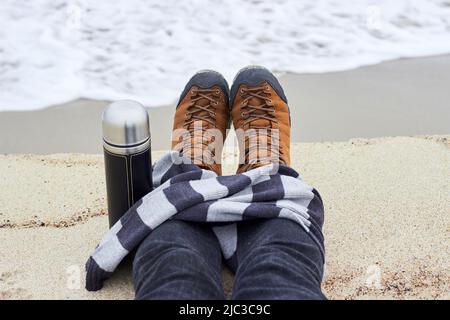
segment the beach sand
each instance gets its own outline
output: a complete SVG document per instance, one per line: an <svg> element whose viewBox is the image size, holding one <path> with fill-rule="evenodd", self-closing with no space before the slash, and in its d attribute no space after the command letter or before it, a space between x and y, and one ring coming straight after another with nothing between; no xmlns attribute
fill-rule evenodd
<svg viewBox="0 0 450 320"><path fill-rule="evenodd" d="M347 71L318 74L289 74L279 77L288 98L293 122L292 131L292 141L299 142L344 141L357 137L368 138L386 136L398 136L448 134L450 130L450 91L448 87L450 80L450 55L432 57L397 60ZM40 154L59 153L101 153L101 112L109 102L81 99L69 103L29 112L0 112L0 153L36 153ZM172 126L172 117L176 101L173 105L149 108L152 137L152 146L155 151L169 148ZM186 83L190 76L186 74Z"/></svg>
<svg viewBox="0 0 450 320"><path fill-rule="evenodd" d="M353 139L345 142L295 143L292 149L293 165L307 182L317 188L323 197L325 208L326 269L323 288L328 297L333 299L404 298L450 299L450 185L448 179L450 175L450 135L435 136L391 137L368 139ZM104 289L92 294L84 290L84 263L108 228L106 209L103 158L99 155L78 154L22 155L0 155L0 262L0 299L133 299L133 288L129 266L125 266L106 283ZM232 277L226 272L224 278L226 291L230 292ZM224 171L232 175L236 166L227 164ZM153 152L154 161L159 158L163 152Z"/></svg>

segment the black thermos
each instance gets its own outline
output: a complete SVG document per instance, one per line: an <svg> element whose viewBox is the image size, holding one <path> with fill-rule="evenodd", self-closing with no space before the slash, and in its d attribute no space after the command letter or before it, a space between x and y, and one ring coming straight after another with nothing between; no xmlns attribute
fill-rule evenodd
<svg viewBox="0 0 450 320"><path fill-rule="evenodd" d="M145 195L151 191L152 187L151 156L149 118L146 109L140 104L133 101L125 100L112 103L104 110L102 117L104 157L106 180L108 211L110 228L112 227L131 206Z"/></svg>

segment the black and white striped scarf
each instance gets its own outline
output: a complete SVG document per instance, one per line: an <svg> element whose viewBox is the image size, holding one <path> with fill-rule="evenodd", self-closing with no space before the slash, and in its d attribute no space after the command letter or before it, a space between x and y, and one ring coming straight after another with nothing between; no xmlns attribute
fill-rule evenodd
<svg viewBox="0 0 450 320"><path fill-rule="evenodd" d="M223 255L232 270L235 268L235 255L237 240L236 222L243 220L262 218L286 218L296 222L307 232L323 251L323 237L321 231L323 223L323 205L319 193L299 178L298 173L288 166L278 166L274 172L274 165L262 166L241 174L226 176L218 176L213 171L201 169L184 158L180 161L178 153L171 151L155 163L153 170L153 181L155 189L133 205L123 216L105 235L86 263L86 290L93 291L101 289L105 280L110 277L120 262L148 236L154 229L167 220L174 219L211 223L214 231L220 243Z"/></svg>

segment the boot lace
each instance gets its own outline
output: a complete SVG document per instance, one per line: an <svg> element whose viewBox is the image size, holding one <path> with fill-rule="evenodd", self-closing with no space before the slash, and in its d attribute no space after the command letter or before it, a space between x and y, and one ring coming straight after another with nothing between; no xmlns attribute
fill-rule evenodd
<svg viewBox="0 0 450 320"><path fill-rule="evenodd" d="M272 136L272 123L278 124L278 121L275 116L275 110L271 96L270 88L267 86L262 86L247 88L241 88L240 91L243 97L242 104L242 110L241 117L244 119L243 126L249 125L249 129L257 129L255 130L250 130L246 136L245 143L246 146L245 151L245 163L256 163L262 161L272 160L280 161L282 152L279 141L275 140L277 146L272 147L269 136ZM263 159L258 158L249 160L250 156L253 152L264 151L264 154L268 155L269 149L271 153L270 157ZM256 120L266 120L270 122L270 126L260 126L252 124ZM262 143L263 139L261 139L263 135L258 135L258 130L266 130L267 132L265 139L266 143ZM250 100L256 100L251 98L257 98L257 104L250 104Z"/></svg>
<svg viewBox="0 0 450 320"><path fill-rule="evenodd" d="M212 141L213 143L215 137L208 132L207 128L211 127L216 128L216 106L219 104L218 99L221 92L217 89L200 89L192 89L191 99L185 116L184 128L189 131L188 139L183 139L185 145L189 143L189 148L191 152L191 160L195 163L204 163L205 161L210 161L215 155L214 149L210 147ZM205 101L207 101L206 105L199 104ZM195 152L196 149L200 152Z"/></svg>

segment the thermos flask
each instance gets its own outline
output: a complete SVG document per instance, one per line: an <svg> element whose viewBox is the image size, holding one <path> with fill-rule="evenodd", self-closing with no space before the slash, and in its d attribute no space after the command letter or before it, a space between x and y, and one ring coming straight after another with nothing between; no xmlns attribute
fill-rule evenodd
<svg viewBox="0 0 450 320"><path fill-rule="evenodd" d="M131 206L145 195L150 192L152 188L151 161L151 149L149 119L146 109L140 104L133 101L126 100L114 102L105 108L102 117L104 157L105 168L108 210L110 227L112 227Z"/></svg>

